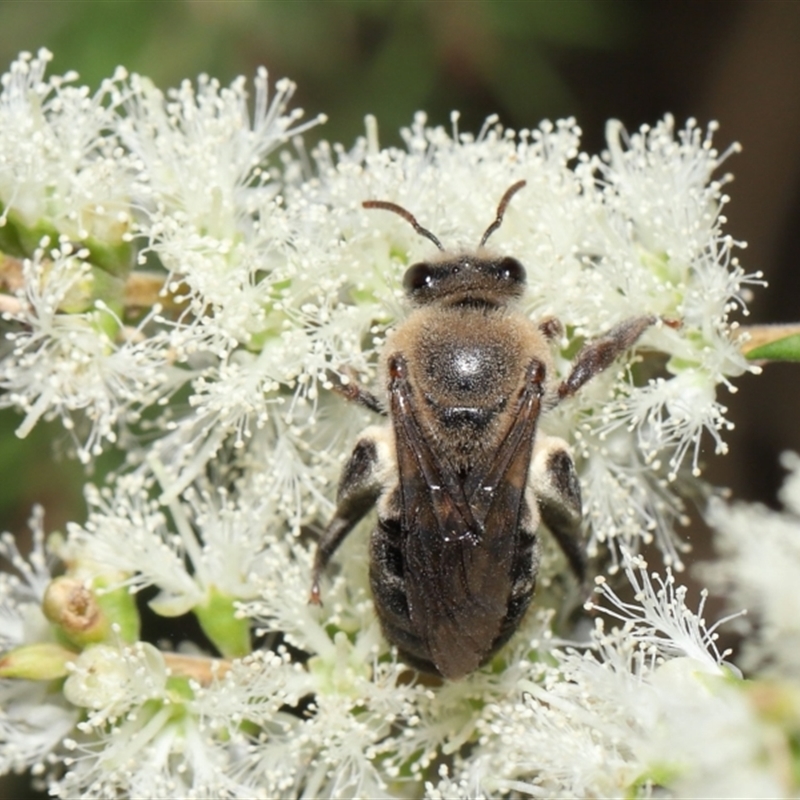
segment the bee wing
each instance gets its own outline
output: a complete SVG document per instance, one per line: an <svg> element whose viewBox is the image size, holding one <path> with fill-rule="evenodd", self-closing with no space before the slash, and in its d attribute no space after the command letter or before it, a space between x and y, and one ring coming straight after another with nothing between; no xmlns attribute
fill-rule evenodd
<svg viewBox="0 0 800 800"><path fill-rule="evenodd" d="M400 487L402 498L404 531L414 531L417 520L406 516L411 512L420 513L420 506L424 504L432 516L431 529L447 540L461 540L474 534L475 522L461 482L458 477L438 456L430 446L417 420L415 405L405 373L405 361L398 355L393 361L394 374L389 388L391 413L395 434Z"/></svg>
<svg viewBox="0 0 800 800"><path fill-rule="evenodd" d="M404 559L407 567L405 578L409 611L416 633L424 640L434 664L444 677L459 678L477 668L491 652L507 616L513 581L512 569L535 428L540 409L541 382L529 379L518 400L518 410L492 461L482 469L477 470L464 482L437 456L419 427L410 390L401 361L390 386L392 418L395 430L401 500Z"/></svg>

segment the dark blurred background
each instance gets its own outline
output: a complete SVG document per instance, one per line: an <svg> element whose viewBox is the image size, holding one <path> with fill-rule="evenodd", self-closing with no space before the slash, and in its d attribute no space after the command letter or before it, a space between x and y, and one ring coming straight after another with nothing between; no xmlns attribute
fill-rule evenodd
<svg viewBox="0 0 800 800"><path fill-rule="evenodd" d="M800 4L794 0L470 0L270 0L201 0L85 2L0 2L0 72L23 49L49 48L55 55L51 72L78 71L82 81L94 88L120 64L166 88L205 72L226 83L241 73L251 78L259 65L266 65L273 80L287 75L299 85L294 105L304 107L308 117L325 111L330 122L306 136L310 143L321 137L351 146L368 112L378 117L382 144L400 143L396 131L423 108L432 123L449 125L449 111L461 110L461 130L475 130L493 112L510 128L534 127L543 117L575 116L583 129L585 150L602 150L605 120L617 116L632 130L671 111L681 125L688 116L722 124L715 141L720 149L737 139L745 150L724 165L735 173L727 232L750 243L740 257L748 272L763 270L770 286L753 294L752 323L800 321L800 224ZM706 475L713 483L731 487L736 497L776 505L782 473L777 456L786 449L800 450L800 365L775 364L738 380L739 392L724 399L737 426L729 436L731 455L715 458L709 448ZM53 458L53 443L62 435L58 426L41 426L23 442L12 434L20 418L8 411L0 413L0 530L23 531L32 502L45 503L47 530L62 528L67 519L83 519L81 467ZM20 797L23 784L0 783L0 798ZM688 531L700 554L709 554L699 527Z"/></svg>

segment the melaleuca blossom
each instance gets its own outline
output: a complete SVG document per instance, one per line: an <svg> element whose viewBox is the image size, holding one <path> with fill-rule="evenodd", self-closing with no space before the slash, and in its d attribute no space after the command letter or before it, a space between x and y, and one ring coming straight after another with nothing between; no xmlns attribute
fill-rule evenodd
<svg viewBox="0 0 800 800"><path fill-rule="evenodd" d="M96 247L98 260L109 260L114 249L122 247L131 220L129 156L121 150L114 130L117 108L123 101L125 71L121 68L93 94L86 86L76 85L77 73L45 77L46 68L53 55L42 49L36 57L24 52L2 77L0 96L0 127L2 131L2 153L0 157L0 226L5 229L0 236L5 253L11 247L33 249L42 235L63 235Z"/></svg>
<svg viewBox="0 0 800 800"><path fill-rule="evenodd" d="M4 390L0 406L15 406L25 414L16 434L23 438L40 419L58 418L75 441L75 450L81 462L88 463L103 452L103 443L115 443L119 432L138 417L140 409L164 396L184 380L172 366L167 339L163 333L143 334L150 315L134 329L126 329L111 306L99 298L90 303L85 297L100 280L94 274L87 249L74 250L72 244L65 240L59 247L39 247L24 264L21 271L22 284L4 318L14 326L6 334L7 353L0 370L0 384ZM81 310L64 313L74 302ZM41 244L49 244L46 236Z"/></svg>
<svg viewBox="0 0 800 800"><path fill-rule="evenodd" d="M23 557L10 534L4 534L0 540L0 554L15 571L0 573L0 649L4 654L26 648L29 662L33 661L40 673L55 670L56 674L63 663L54 635L42 610L46 589L52 578L44 546L43 509L37 508L30 520L34 547L27 559ZM41 773L51 753L59 748L64 737L69 736L79 718L79 711L60 694L51 692L45 680L0 680L0 775L33 767Z"/></svg>
<svg viewBox="0 0 800 800"><path fill-rule="evenodd" d="M687 588L680 586L668 568L665 577L649 572L644 559L624 556L624 572L635 594L633 602L621 599L604 580L598 579L599 603L593 606L616 621L612 627L599 617L584 648L560 644L545 649L549 657L516 683L522 695L486 704L477 723L478 745L468 756L440 769L439 779L425 784L428 798L501 796L510 792L522 797L646 797L666 795L680 797L745 795L756 797L784 796L790 785L780 767L789 745L785 730L765 712L758 699L726 659L731 653L717 649L717 625L707 626L702 616L705 598L695 612L686 603ZM781 743L768 755L772 741Z"/></svg>
<svg viewBox="0 0 800 800"><path fill-rule="evenodd" d="M708 578L713 586L725 594L730 605L747 608L749 613L738 625L749 634L741 659L744 667L781 679L796 680L800 671L797 655L800 638L796 587L800 574L800 459L795 453L785 453L782 460L789 472L779 496L785 508L780 513L757 504L726 504L717 498L709 508L709 520L717 532L715 544L720 556L719 563L704 565L703 576Z"/></svg>
<svg viewBox="0 0 800 800"><path fill-rule="evenodd" d="M86 464L112 445L125 449L126 463L103 487L87 487L88 517L49 541L47 566L40 521L30 563L4 543L15 571L2 582L3 654L0 664L0 764L4 770L30 768L56 796L263 797L282 796L608 796L727 791L726 779L764 794L784 787L763 747L787 733L768 719L715 647L715 627L690 610L671 573L659 580L628 553L655 539L668 562L680 569L681 486L700 480L701 450L708 442L722 452L728 420L718 393L747 368L736 329L749 281L735 257L739 244L724 232L722 154L693 120L679 129L670 116L629 136L616 121L608 124L606 153L587 155L571 118L515 133L491 118L477 135L429 125L421 113L403 133L404 147L381 147L374 118L352 149L321 143L308 153L295 136L309 128L289 106L293 84L257 73L252 101L242 78L225 87L206 76L164 94L145 78L120 71L94 95L69 77L44 78L44 54L21 56L1 83L0 111L18 127L0 126L0 307L6 332L0 355L0 405L20 410L22 437L41 419L60 418ZM387 332L407 314L400 281L409 264L435 256L431 243L396 215L362 208L368 198L399 203L452 250L474 250L509 185L525 180L488 249L520 259L529 275L522 308L534 319L556 316L566 327L554 358L563 376L581 343L633 315L660 317L630 353L540 420L541 429L569 441L579 469L588 541L600 574L622 570L637 596L628 604L601 582L608 623L587 630L570 616L576 599L558 557L546 547L534 607L513 639L486 667L457 682L424 681L399 660L380 633L368 587L368 523L345 542L326 581L322 610L308 605L314 542L331 511L337 476L358 432L376 418L332 391L334 381L356 379L383 397L378 361ZM143 619L154 616L197 621L203 634L171 645L144 637ZM739 771L720 771L734 757ZM697 746L706 735L720 747Z"/></svg>

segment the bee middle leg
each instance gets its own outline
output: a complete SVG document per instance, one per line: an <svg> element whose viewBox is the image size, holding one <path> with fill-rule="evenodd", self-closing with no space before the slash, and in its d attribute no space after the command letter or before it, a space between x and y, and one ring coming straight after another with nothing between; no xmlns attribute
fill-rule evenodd
<svg viewBox="0 0 800 800"><path fill-rule="evenodd" d="M309 600L310 604L321 605L320 588L319 584L321 576L330 559L345 538L374 505L380 493L381 487L377 474L379 467L378 445L381 431L373 428L358 441L341 475L337 496L337 507L333 518L325 530L317 545L312 572L312 584Z"/></svg>

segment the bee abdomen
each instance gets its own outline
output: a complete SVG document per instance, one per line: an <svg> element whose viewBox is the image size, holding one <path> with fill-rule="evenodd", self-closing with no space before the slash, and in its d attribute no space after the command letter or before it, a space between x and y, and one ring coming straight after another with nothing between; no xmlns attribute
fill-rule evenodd
<svg viewBox="0 0 800 800"><path fill-rule="evenodd" d="M371 539L370 580L376 612L387 640L396 646L404 661L417 669L434 674L441 674L435 665L429 642L417 631L411 617L406 585L405 565L400 544L402 534L400 523L395 519L380 519ZM535 578L539 557L539 544L535 534L520 527L517 553L511 565L512 588L508 598L506 612L500 623L499 632L480 662L485 663L513 635L530 604L535 586Z"/></svg>
<svg viewBox="0 0 800 800"><path fill-rule="evenodd" d="M386 619L400 625L410 626L410 617L405 583L404 564L399 542L399 524L393 520L379 520L377 528L371 536L370 581L377 612L382 622Z"/></svg>
<svg viewBox="0 0 800 800"><path fill-rule="evenodd" d="M523 528L520 532L520 544L512 566L512 576L513 582L508 604L506 615L501 626L500 633L493 643L491 653L495 652L510 639L519 626L532 600L535 588L539 559L539 543L536 534L531 533Z"/></svg>
<svg viewBox="0 0 800 800"><path fill-rule="evenodd" d="M403 659L416 668L431 673L438 674L427 645L423 638L415 632L411 618L406 589L404 563L399 543L401 535L400 525L397 520L380 519L371 539L370 580L376 612L386 638L397 646Z"/></svg>

